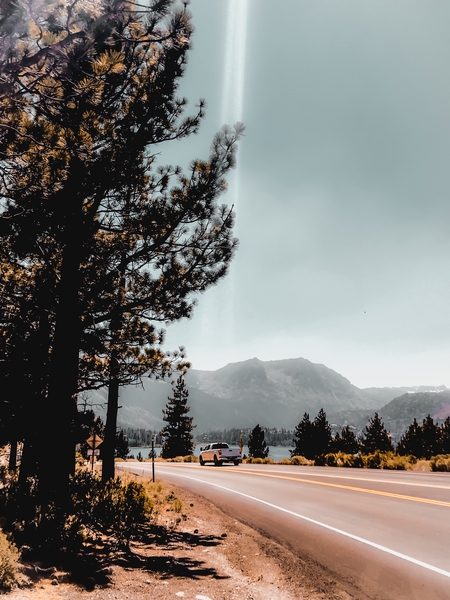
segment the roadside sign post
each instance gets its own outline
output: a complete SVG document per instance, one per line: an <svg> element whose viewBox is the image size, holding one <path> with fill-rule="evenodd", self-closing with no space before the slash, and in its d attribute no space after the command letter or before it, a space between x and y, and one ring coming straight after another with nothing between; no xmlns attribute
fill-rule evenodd
<svg viewBox="0 0 450 600"><path fill-rule="evenodd" d="M88 456L92 456L91 463L92 467L92 471L94 471L94 464L95 456L99 456L100 452L96 447L100 446L103 441L104 440L94 432L93 433L86 441L87 443L91 448L93 450L88 450Z"/></svg>
<svg viewBox="0 0 450 600"><path fill-rule="evenodd" d="M154 446L156 439L156 435L152 435L152 441L151 439L152 447L152 481L154 484L155 480L155 453Z"/></svg>

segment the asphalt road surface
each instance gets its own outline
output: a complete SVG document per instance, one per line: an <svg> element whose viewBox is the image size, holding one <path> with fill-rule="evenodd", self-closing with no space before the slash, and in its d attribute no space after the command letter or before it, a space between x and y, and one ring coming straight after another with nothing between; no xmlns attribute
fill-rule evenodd
<svg viewBox="0 0 450 600"><path fill-rule="evenodd" d="M208 499L227 513L262 532L291 550L298 556L307 558L322 566L327 572L344 584L357 600L450 600L450 474L273 465L248 465L212 467L186 463L157 463L155 465L156 477L193 491ZM142 475L151 475L151 463L128 463L121 465Z"/></svg>

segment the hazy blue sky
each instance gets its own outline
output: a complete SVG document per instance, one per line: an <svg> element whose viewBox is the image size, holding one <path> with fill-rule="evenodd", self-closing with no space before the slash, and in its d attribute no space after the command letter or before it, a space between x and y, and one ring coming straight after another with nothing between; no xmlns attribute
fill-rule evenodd
<svg viewBox="0 0 450 600"><path fill-rule="evenodd" d="M238 165L223 201L235 205L240 246L226 279L200 297L193 319L168 327L166 349L184 345L195 369L216 369L228 363L255 357L266 360L300 357L328 365L361 387L450 383L450 35L450 3L446 0L338 0L220 0L192 0L190 5L195 31L191 56L180 93L189 97L192 108L201 96L208 101L207 117L199 134L188 141L164 147L164 161L186 163L190 158L206 158L214 132L223 124L243 120L248 131L239 148Z"/></svg>

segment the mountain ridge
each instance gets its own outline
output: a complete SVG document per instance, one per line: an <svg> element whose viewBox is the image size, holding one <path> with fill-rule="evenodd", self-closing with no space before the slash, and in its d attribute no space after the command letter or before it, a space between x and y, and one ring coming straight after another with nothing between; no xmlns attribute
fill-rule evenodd
<svg viewBox="0 0 450 600"><path fill-rule="evenodd" d="M341 416L356 410L360 420L367 415L371 416L396 397L417 388L358 388L342 375L320 363L314 363L301 357L288 359L263 361L255 357L244 361L230 363L214 371L190 369L186 376L191 414L197 427L195 433L214 428L253 428L258 422L261 426L293 429L307 411L312 419L321 408L341 420ZM120 401L122 407L119 413L118 422L121 427L138 427L156 430L162 429L163 410L173 390L168 382L146 379L142 386L129 386L121 388ZM438 394L449 390L444 386L418 386ZM105 399L104 391L98 395Z"/></svg>

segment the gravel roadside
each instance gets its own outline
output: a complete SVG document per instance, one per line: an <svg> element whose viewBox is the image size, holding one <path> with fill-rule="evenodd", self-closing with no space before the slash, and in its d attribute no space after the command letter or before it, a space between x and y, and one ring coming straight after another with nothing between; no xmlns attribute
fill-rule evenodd
<svg viewBox="0 0 450 600"><path fill-rule="evenodd" d="M183 500L182 518L175 519L173 514L163 515L161 526L166 535L159 537L157 543L133 545L136 560L132 564L119 561L111 566L110 583L102 587L97 586L90 592L69 582L67 574L60 572L47 572L40 570L37 564L24 564L22 570L25 585L8 593L7 600L147 600L165 600L181 598L192 600L346 600L353 597L317 566L296 556L288 550L219 510L204 499L182 490L174 488L176 495Z"/></svg>

